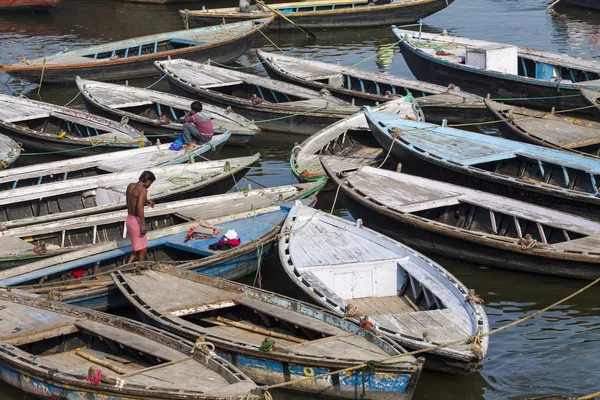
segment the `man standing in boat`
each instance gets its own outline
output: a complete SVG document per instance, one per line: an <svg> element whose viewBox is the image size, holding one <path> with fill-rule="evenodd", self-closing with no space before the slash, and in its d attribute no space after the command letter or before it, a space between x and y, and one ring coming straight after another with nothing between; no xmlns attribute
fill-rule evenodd
<svg viewBox="0 0 600 400"><path fill-rule="evenodd" d="M141 175L138 182L129 184L126 191L126 199L128 214L126 221L126 227L132 244L133 252L129 257L128 264L137 261L145 261L148 243L144 212L144 206L154 207L154 202L147 200L147 190L156 179L154 174L149 171L144 171Z"/></svg>
<svg viewBox="0 0 600 400"><path fill-rule="evenodd" d="M183 128L183 132L184 146L190 149L193 149L197 143L205 143L210 141L213 136L213 125L210 116L202 111L203 107L202 103L198 101L194 101L191 105L191 110L181 119L184 121Z"/></svg>

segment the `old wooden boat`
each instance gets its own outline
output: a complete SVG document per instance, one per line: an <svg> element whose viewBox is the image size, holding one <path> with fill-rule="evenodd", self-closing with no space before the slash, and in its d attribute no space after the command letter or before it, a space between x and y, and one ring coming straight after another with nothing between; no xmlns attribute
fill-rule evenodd
<svg viewBox="0 0 600 400"><path fill-rule="evenodd" d="M433 14L449 6L455 0L395 0L387 4L379 5L369 4L369 0L323 0L317 1L292 2L275 4L268 6L282 14L294 23L307 28L335 28L368 27L380 25L403 24L414 22ZM218 24L224 21L228 22L258 18L264 18L272 15L270 10L259 5L256 9L246 12L241 12L238 7L225 8L194 10L195 11L185 10L179 11L187 25L191 21L204 25L211 25ZM271 29L281 30L298 29L293 25L278 15Z"/></svg>
<svg viewBox="0 0 600 400"><path fill-rule="evenodd" d="M23 98L0 94L0 133L10 137L21 144L27 151L58 152L66 152L71 156L84 156L123 149L135 148L150 144L143 134L130 126L88 114L78 110Z"/></svg>
<svg viewBox="0 0 600 400"><path fill-rule="evenodd" d="M0 134L0 171L10 168L20 155L21 151L21 146L16 142L7 136Z"/></svg>
<svg viewBox="0 0 600 400"><path fill-rule="evenodd" d="M489 331L487 316L482 306L470 300L467 288L441 266L405 245L362 226L362 220L354 223L312 208L298 205L291 210L282 229L282 235L278 245L280 259L285 271L302 296L342 317L350 318L365 325L368 320L378 334L387 336L408 350L421 350L449 342L465 339L464 343L459 343L424 353L425 368L440 372L460 374L475 370L487 351L489 338L485 336L477 346L468 340L471 336L484 334ZM334 241L335 245L326 247L321 244Z"/></svg>
<svg viewBox="0 0 600 400"><path fill-rule="evenodd" d="M139 272L121 271L112 274L115 283L144 320L193 341L199 337L214 345L218 354L230 361L256 382L267 385L298 380L307 376L315 376L315 379L300 381L285 388L333 398L358 399L363 389L368 399L411 399L423 365L421 358L416 360L411 356L401 356L406 351L388 339L360 329L359 325L304 303L269 292L236 283L159 265ZM395 365L377 364L375 370L367 373L360 370L337 373L332 376L316 377L321 374L355 366L370 360L380 360L398 356ZM159 289L167 286L172 288L179 296L168 296Z"/></svg>
<svg viewBox="0 0 600 400"><path fill-rule="evenodd" d="M251 120L262 129L300 134L312 134L339 120L360 111L360 109L332 96L327 92L319 92L283 82L234 70L179 59L154 63L161 74L165 75L173 92L183 94L187 93L225 108L229 108Z"/></svg>
<svg viewBox="0 0 600 400"><path fill-rule="evenodd" d="M128 119L128 124L134 127L162 140L173 141L178 137L182 130L182 123L177 121L186 114L194 100L148 89L113 84L77 78L76 82L89 112L112 119L120 120L124 118ZM260 129L252 122L238 114L204 102L202 110L211 116L215 133L221 133L228 131L232 135L227 145L243 145L248 143L260 133Z"/></svg>
<svg viewBox="0 0 600 400"><path fill-rule="evenodd" d="M324 166L333 183L338 184L353 215L363 219L367 225L416 249L481 265L541 274L580 279L595 279L600 277L600 223L570 214L465 187L412 175L367 167L362 168L347 164L329 164L328 159L323 159Z"/></svg>
<svg viewBox="0 0 600 400"><path fill-rule="evenodd" d="M128 150L104 153L96 155L44 163L33 164L7 170L0 170L0 191L11 190L22 187L38 185L47 183L100 175L116 172L135 170L168 165L175 165L197 160L208 157L212 157L229 139L231 135L227 133L214 135L211 141L196 147L189 151L184 149L177 151L169 149L170 144L161 144Z"/></svg>
<svg viewBox="0 0 600 400"><path fill-rule="evenodd" d="M0 223L4 229L111 211L125 208L125 192L128 184L136 182L143 170L132 170L127 172L121 172L97 176L24 187L0 192ZM148 191L148 198L157 202L182 198L194 195L204 195L226 192L248 171L247 167L258 161L260 154L254 156L235 158L224 160L200 162L192 164L159 167L147 169L156 175L156 180Z"/></svg>
<svg viewBox="0 0 600 400"><path fill-rule="evenodd" d="M310 181L321 179L325 174L318 158L325 155L334 155L342 162L351 162L361 165L381 164L385 159L386 153L372 135L369 128L363 112L360 112L331 125L309 137L301 144L293 148L290 160L290 165L293 173L301 181ZM405 98L400 98L386 103L374 109L378 111L416 120L421 118L414 104L410 102Z"/></svg>
<svg viewBox="0 0 600 400"><path fill-rule="evenodd" d="M562 3L581 8L592 10L600 10L600 2L597 1L599 0L562 0Z"/></svg>
<svg viewBox="0 0 600 400"><path fill-rule="evenodd" d="M591 90L581 89L581 94L587 104L591 109L595 115L596 119L600 120L600 92Z"/></svg>
<svg viewBox="0 0 600 400"><path fill-rule="evenodd" d="M256 271L258 261L266 247L270 248L271 243L288 213L290 207L289 203L278 204L272 201L272 205L248 211L247 207L239 213L225 213L221 209L206 220L199 219L194 221L154 230L148 233L148 247L147 260L156 262L173 261L194 261L187 265L210 274L239 278ZM3 286L32 285L46 282L65 283L72 279L101 274L125 265L132 251L131 242L127 236L114 240L89 246L57 256L43 259L19 266L0 271L0 281ZM218 243L219 239L229 230L235 230L242 243L231 252L209 249L210 245ZM210 212L195 211L196 215L203 215L211 216ZM194 231L202 235L197 239L189 237ZM80 298L79 303L88 301ZM230 199L227 204L233 204ZM200 258L203 262L197 263Z"/></svg>
<svg viewBox="0 0 600 400"><path fill-rule="evenodd" d="M127 210L104 213L8 229L0 232L0 270L63 254L78 250L82 250L94 245L111 242L127 237L125 222ZM148 231L158 230L188 223L251 211L252 207L263 208L276 205L282 202L303 198L318 191L325 181L318 182L269 188L187 199L159 204L145 210Z"/></svg>
<svg viewBox="0 0 600 400"><path fill-rule="evenodd" d="M566 110L583 107L587 105L580 93L581 88L600 91L600 63L597 61L510 45L439 34L422 33L394 28L393 33L400 43L401 52L412 73L419 79L442 85L454 84L469 92L482 96L490 95L503 101L525 107Z"/></svg>
<svg viewBox="0 0 600 400"><path fill-rule="evenodd" d="M210 60L222 63L233 62L251 48L256 38L262 37L261 33L267 29L274 17L261 19L158 34L128 39L84 48L71 51L67 50L57 54L31 60L23 58L19 63L1 66L3 71L15 78L37 83L74 83L76 75L83 78L108 81L153 76L156 72L153 66L153 62L171 57L184 58L202 62Z"/></svg>
<svg viewBox="0 0 600 400"><path fill-rule="evenodd" d="M486 99L485 103L494 119L503 137L508 139L524 141L538 145L572 152L582 155L587 155L600 158L600 123L584 119L568 117L556 113L539 111L516 106L507 105Z"/></svg>
<svg viewBox="0 0 600 400"><path fill-rule="evenodd" d="M441 123L444 118L451 123L482 122L490 119L486 112L482 97L461 91L459 88L451 88L380 72L370 71L352 67L348 67L312 60L265 52L261 50L257 50L258 57L271 77L316 90L326 89L335 96L360 106L365 105L373 106L401 96L412 96L421 108L427 121L433 123Z"/></svg>
<svg viewBox="0 0 600 400"><path fill-rule="evenodd" d="M597 181L600 177L600 160L594 158L534 145L442 126L407 120L385 114L371 112L366 106L365 114L372 133L383 147L410 172L455 183L549 207L595 219L600 218L600 200Z"/></svg>
<svg viewBox="0 0 600 400"><path fill-rule="evenodd" d="M212 250L206 246L217 241L212 239L183 248L189 253L191 249L196 254L191 261L160 261L167 265L175 265L183 269L222 277L228 279L238 279L257 269L261 260L272 252L272 244L278 233L290 207L283 202L300 199L307 204L314 204L314 194L324 186L324 181L317 182L234 193L204 198L203 204L209 206L192 214L188 207L175 215L181 219L190 218L194 220L217 224L225 230L224 224L229 224L229 228L238 229L242 239L241 245L232 249ZM125 299L115 287L108 274L111 270L107 258L102 265L104 273L84 268L86 260L77 263L80 279L66 271L40 283L36 281L30 285L19 285L21 289L70 304L106 311L125 306ZM158 246L151 248L149 254L154 259L170 260L174 257L181 257L182 251L177 249L180 238L172 236L167 242L168 252L163 244L163 251L157 251ZM112 226L122 232L123 218ZM98 228L100 233L105 235L106 224ZM143 266L157 261L148 261L134 264ZM156 218L151 218L153 227L160 226L155 223ZM113 260L113 265L118 265L120 260ZM88 234L93 235L93 230L87 229ZM150 215L154 215L153 210L148 210ZM67 263L58 260L64 267ZM121 247L121 253L128 249ZM188 219L178 223L188 223ZM114 255L120 253L112 249ZM42 269L53 265L46 264Z"/></svg>
<svg viewBox="0 0 600 400"><path fill-rule="evenodd" d="M169 333L123 317L118 317L42 299L36 296L0 290L0 316L3 322L0 328L0 366L2 380L30 395L47 399L145 399L228 400L241 399L248 393L255 400L262 397L252 394L256 386L243 372L221 357L204 349L197 349L189 342Z"/></svg>
<svg viewBox="0 0 600 400"><path fill-rule="evenodd" d="M0 0L0 12L27 12L48 11L59 4L61 0Z"/></svg>

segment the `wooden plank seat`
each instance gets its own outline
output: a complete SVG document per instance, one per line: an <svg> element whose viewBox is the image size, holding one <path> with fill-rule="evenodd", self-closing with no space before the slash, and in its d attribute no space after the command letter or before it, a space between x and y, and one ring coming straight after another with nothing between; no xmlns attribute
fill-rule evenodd
<svg viewBox="0 0 600 400"><path fill-rule="evenodd" d="M163 360L170 361L180 360L185 357L182 353L164 346L160 346L155 342L142 336L132 334L123 330L99 323L87 320L82 321L77 321L75 325L82 330L98 336L104 338L114 341L123 345Z"/></svg>

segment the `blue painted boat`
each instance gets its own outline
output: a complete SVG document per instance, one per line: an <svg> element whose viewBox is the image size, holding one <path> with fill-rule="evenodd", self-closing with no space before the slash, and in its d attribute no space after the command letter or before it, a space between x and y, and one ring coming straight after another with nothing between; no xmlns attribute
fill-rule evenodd
<svg viewBox="0 0 600 400"><path fill-rule="evenodd" d="M114 272L112 276L119 289L136 309L143 320L198 343L209 342L215 346L217 353L232 363L255 381L267 385L299 381L284 388L314 395L319 395L332 398L355 399L361 398L406 400L412 397L423 366L423 360L401 355L407 352L388 339L362 329L355 323L299 301L241 284L157 264L143 270ZM361 368L354 371L336 372L329 376L321 377L316 376L363 364L371 360L385 360L395 356L393 364L376 363L373 370ZM315 377L314 379L300 380L306 377Z"/></svg>
<svg viewBox="0 0 600 400"><path fill-rule="evenodd" d="M28 60L24 58L20 62L10 65L0 65L3 71L15 78L36 83L74 83L76 75L86 79L109 81L153 76L155 72L152 62L174 58L179 58L203 62L210 60L225 64L232 62L248 51L274 20L274 15L266 18L249 21L162 33L129 39L73 50L68 50L52 55Z"/></svg>
<svg viewBox="0 0 600 400"><path fill-rule="evenodd" d="M264 196L266 191L259 190L249 195L247 207L236 207L236 203L245 203L237 197L227 200L228 195L219 196L223 210L222 216L211 219L202 219L203 212L198 212L199 220L218 225L222 232L232 229L236 231L242 242L240 246L227 250L210 250L208 246L216 242L218 238L210 238L202 240L185 241L190 228L197 226L197 222L180 225L167 229L179 231L164 237L160 231L153 236L151 231L148 238L157 237L149 240L148 264L158 261L192 271L198 271L204 274L232 279L238 279L256 271L260 260L271 252L273 242L289 210L290 203L278 203L278 196L264 202L254 201L260 207L252 209L252 198ZM17 285L24 290L68 303L104 311L124 306L124 300L109 278L108 273L121 265L131 251L128 239L124 239L115 244L103 245L52 258L36 263L16 268L3 272L4 286ZM303 185L296 190L283 195L284 200L307 198L306 202L313 203L315 198L311 195L323 187L325 180ZM43 284L33 284L46 277L48 281ZM245 209L236 215L231 213L237 209ZM94 255L81 256L89 253L95 251ZM73 261L59 261L66 258ZM111 246L113 250L105 250Z"/></svg>
<svg viewBox="0 0 600 400"><path fill-rule="evenodd" d="M521 199L529 202L596 219L600 218L600 198L597 190L600 179L600 160L594 158L529 144L442 126L406 120L385 114L374 113L367 107L364 112L374 137L409 172L439 180L447 180L493 193Z"/></svg>
<svg viewBox="0 0 600 400"><path fill-rule="evenodd" d="M191 343L164 331L127 319L50 301L16 291L0 290L0 317L3 322L0 326L0 377L6 383L31 395L44 399L95 400L155 399L166 400L239 400L248 394L252 400L262 399L261 394L255 394L256 386L242 371L216 354L194 348Z"/></svg>
<svg viewBox="0 0 600 400"><path fill-rule="evenodd" d="M20 155L21 151L21 147L13 140L7 136L0 134L0 170L10 168Z"/></svg>
<svg viewBox="0 0 600 400"><path fill-rule="evenodd" d="M399 45L402 54L411 71L417 79L443 85L453 84L468 92L483 96L491 95L493 99L499 99L519 106L546 109L555 108L565 110L589 106L581 95L580 88L600 92L600 65L598 61L547 52L533 49L442 34L432 34L404 30L392 27L393 34L400 41ZM582 111L591 112L590 107Z"/></svg>

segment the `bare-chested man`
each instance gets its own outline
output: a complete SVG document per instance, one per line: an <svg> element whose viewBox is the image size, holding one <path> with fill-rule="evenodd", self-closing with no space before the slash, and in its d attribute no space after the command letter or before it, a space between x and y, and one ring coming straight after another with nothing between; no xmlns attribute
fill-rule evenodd
<svg viewBox="0 0 600 400"><path fill-rule="evenodd" d="M147 190L156 179L154 174L149 171L144 171L141 175L138 182L129 184L126 191L126 198L128 213L126 221L126 225L131 241L134 253L129 257L128 264L137 261L145 261L148 243L147 236L147 230L145 222L144 207L147 205L154 208L154 202L147 200Z"/></svg>

